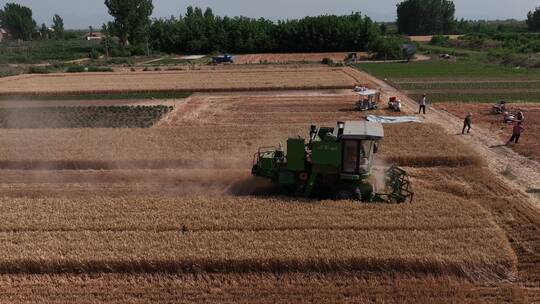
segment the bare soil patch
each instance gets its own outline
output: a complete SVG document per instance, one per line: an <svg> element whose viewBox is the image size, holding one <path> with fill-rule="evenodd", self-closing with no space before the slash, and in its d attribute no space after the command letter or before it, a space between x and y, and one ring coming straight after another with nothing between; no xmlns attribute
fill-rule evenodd
<svg viewBox="0 0 540 304"><path fill-rule="evenodd" d="M513 124L504 123L502 115L496 115L490 114L492 104L458 103L446 103L442 104L437 104L436 107L442 110L447 111L458 117L464 117L469 113L473 113L473 123L479 127L489 131L495 137L500 138L502 144L506 142L512 134ZM519 144L512 146L512 149L524 156L529 157L540 162L540 136L537 135L540 133L540 105L533 103L526 103L524 104L510 104L508 109L512 112L523 111L526 119L524 125L526 129L522 137Z"/></svg>
<svg viewBox="0 0 540 304"><path fill-rule="evenodd" d="M351 52L332 52L330 53L283 53L253 54L239 55L235 56L235 64L249 64L272 63L283 63L306 62L315 62L320 63L324 58L328 58L336 62L343 62L346 58L346 56ZM368 57L368 54L364 52L356 52L360 59Z"/></svg>
<svg viewBox="0 0 540 304"><path fill-rule="evenodd" d="M425 35L427 36L409 36L409 39L414 42L430 42L433 36L429 35ZM446 35L452 40L457 40L462 35Z"/></svg>

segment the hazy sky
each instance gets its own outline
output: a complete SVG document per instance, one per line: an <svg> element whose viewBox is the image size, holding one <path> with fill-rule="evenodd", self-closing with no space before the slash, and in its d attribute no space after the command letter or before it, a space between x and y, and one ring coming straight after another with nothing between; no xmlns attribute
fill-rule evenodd
<svg viewBox="0 0 540 304"><path fill-rule="evenodd" d="M302 17L308 15L333 14L345 14L355 11L359 11L377 21L395 21L395 6L400 1L394 0L188 0L154 0L154 17L167 17L171 15L177 16L184 12L187 6L211 7L216 14L232 16L242 15L252 17L265 17L273 20ZM8 2L15 2L32 8L37 23L51 23L52 16L57 13L63 17L67 28L86 28L90 25L98 26L107 21L109 17L103 0L0 0L0 6L4 6ZM505 19L510 18L525 19L527 12L540 5L540 0L454 0L456 7L456 17L470 19Z"/></svg>

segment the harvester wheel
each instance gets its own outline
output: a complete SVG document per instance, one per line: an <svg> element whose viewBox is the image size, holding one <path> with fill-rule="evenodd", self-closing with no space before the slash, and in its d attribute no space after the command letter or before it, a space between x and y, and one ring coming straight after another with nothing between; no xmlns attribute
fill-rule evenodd
<svg viewBox="0 0 540 304"><path fill-rule="evenodd" d="M362 201L362 195L360 189L357 187L344 187L337 190L334 195L334 199L337 200L355 200Z"/></svg>

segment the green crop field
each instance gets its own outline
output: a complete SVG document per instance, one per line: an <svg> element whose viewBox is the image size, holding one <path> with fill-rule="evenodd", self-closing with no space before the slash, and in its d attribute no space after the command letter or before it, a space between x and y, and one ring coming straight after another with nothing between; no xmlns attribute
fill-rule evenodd
<svg viewBox="0 0 540 304"><path fill-rule="evenodd" d="M480 57L484 56L484 53L477 51L465 49L450 47L441 46L426 44L422 44L419 49L422 51L428 51L437 54L449 54L453 56L474 57Z"/></svg>
<svg viewBox="0 0 540 304"><path fill-rule="evenodd" d="M540 79L540 69L521 69L513 67L495 64L490 64L475 60L461 60L456 62L450 61L433 60L424 62L396 63L360 64L359 68L379 77L394 80L400 80L413 78L441 78L446 80L453 79L457 80L461 77L469 78L501 78L506 79L515 77L524 78Z"/></svg>
<svg viewBox="0 0 540 304"><path fill-rule="evenodd" d="M17 42L0 43L0 63L38 63L48 61L66 61L87 58L93 49L100 47L100 41L88 41L80 39L81 40L41 40Z"/></svg>
<svg viewBox="0 0 540 304"><path fill-rule="evenodd" d="M417 101L424 93L428 94L430 102L466 102L489 103L494 103L501 100L504 100L508 102L520 102L525 103L536 102L540 102L540 91L536 92L514 93L467 93L466 91L462 93L430 93L429 91L421 92L409 92L409 96Z"/></svg>
<svg viewBox="0 0 540 304"><path fill-rule="evenodd" d="M540 102L540 69L528 69L488 63L476 57L474 58L460 58L456 61L448 61L435 59L423 62L376 64L360 64L359 68L387 81L396 87L408 93L411 97L416 99L423 94L428 94L431 102L494 102L498 100L506 100L510 102Z"/></svg>
<svg viewBox="0 0 540 304"><path fill-rule="evenodd" d="M152 126L174 108L170 106L157 105L155 106L129 106L81 107L56 107L0 109L0 128L11 128L20 129L31 128L35 129L44 128L148 128Z"/></svg>
<svg viewBox="0 0 540 304"><path fill-rule="evenodd" d="M414 90L456 90L460 89L473 90L487 90L516 89L533 90L540 88L540 80L536 81L535 80L527 81L510 81L498 80L496 81L482 81L476 82L472 81L464 82L429 82L415 81L407 82L401 81L397 82L399 88L407 91Z"/></svg>

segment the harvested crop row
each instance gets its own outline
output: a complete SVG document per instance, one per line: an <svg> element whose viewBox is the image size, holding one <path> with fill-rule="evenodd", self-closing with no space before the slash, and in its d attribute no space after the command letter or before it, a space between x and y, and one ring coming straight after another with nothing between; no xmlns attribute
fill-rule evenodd
<svg viewBox="0 0 540 304"><path fill-rule="evenodd" d="M355 109L355 103L358 97L350 94L344 95L322 95L308 96L288 95L268 96L263 95L241 96L207 96L195 95L177 108L171 115L170 120L161 126L186 126L196 124L256 124L260 126L271 126L284 121L293 124L327 123L331 120L332 126L338 120L360 120L360 114ZM282 112L283 107L290 108L289 112ZM326 111L321 111L322 105Z"/></svg>
<svg viewBox="0 0 540 304"><path fill-rule="evenodd" d="M148 128L152 126L174 108L171 106L166 106L158 105L156 106L118 106L96 107L38 107L27 109L20 108L4 109L0 108L0 128L12 128L16 129L37 128Z"/></svg>
<svg viewBox="0 0 540 304"><path fill-rule="evenodd" d="M509 186L506 181L484 168L431 168L429 169L413 169L409 170L414 180L415 185L424 189L436 189L443 192L453 194L471 200L475 200L483 207L491 213L496 224L504 229L511 246L518 256L518 270L521 278L526 281L532 286L540 286L540 269L538 265L538 252L540 252L540 236L538 232L540 228L540 215L538 211L538 205L534 205L527 196Z"/></svg>
<svg viewBox="0 0 540 304"><path fill-rule="evenodd" d="M228 274L193 274L177 275L155 274L134 275L112 274L88 275L18 275L0 276L0 283L3 287L0 293L0 303L47 303L51 302L68 303L247 303L290 303L291 299L296 303L412 303L416 304L435 303L501 303L512 302L517 287L502 284L480 288L469 282L455 277L439 277L427 276L413 277L394 274L390 277L360 273L305 274L301 273L278 274L266 273Z"/></svg>
<svg viewBox="0 0 540 304"><path fill-rule="evenodd" d="M0 272L4 273L125 272L190 272L194 271L217 272L284 271L320 272L347 271L376 271L410 272L438 274L451 274L476 279L480 278L501 279L510 277L515 269L515 258L498 228L475 228L470 229L436 230L431 231L323 230L248 231L156 232L138 231L134 232L88 231L62 232L5 232L0 234L3 245L1 249Z"/></svg>
<svg viewBox="0 0 540 304"><path fill-rule="evenodd" d="M345 68L299 68L297 69L265 69L263 74L260 70L244 69L233 70L199 71L153 72L131 73L96 73L37 75L12 80L8 79L0 82L0 94L5 95L58 94L131 92L147 92L170 91L180 92L205 91L273 90L294 89L323 89L353 88L358 83L344 72Z"/></svg>
<svg viewBox="0 0 540 304"><path fill-rule="evenodd" d="M382 154L387 161L391 163L396 163L401 166L416 167L422 167L445 166L451 167L468 166L482 166L484 163L480 156L458 140L444 135L444 131L440 126L432 124L402 124L385 126L385 137L382 142ZM410 135L415 133L415 137Z"/></svg>
<svg viewBox="0 0 540 304"><path fill-rule="evenodd" d="M325 201L321 202L307 201L277 197L273 198L256 198L232 196L207 197L203 196L186 196L182 198L149 198L145 197L103 198L98 197L66 199L0 199L0 209L9 209L10 213L3 213L0 217L0 232L81 231L179 231L184 227L190 231L255 231L274 230L278 231L319 229L320 230L371 230L375 231L418 230L439 230L478 229L494 227L489 215L474 203L458 199L450 195L429 191L421 191L416 197L414 204L396 205L373 205L344 202ZM225 183L216 179L210 179L209 184L215 181ZM189 183L186 177L181 183ZM147 176L146 183L152 183Z"/></svg>
<svg viewBox="0 0 540 304"><path fill-rule="evenodd" d="M302 136L307 137L309 124L276 128L247 125L241 128L233 125L199 126L142 130L114 129L7 130L0 134L0 167L6 169L30 169L35 168L48 169L99 169L174 168L250 168L253 154L260 146L275 146L285 141L289 137ZM381 157L404 166L426 167L433 166L457 166L482 164L479 157L456 140L445 136L440 136L441 129L433 125L423 124L408 124L397 126L385 126L386 136L381 145ZM410 136L406 134L421 133L422 137Z"/></svg>

